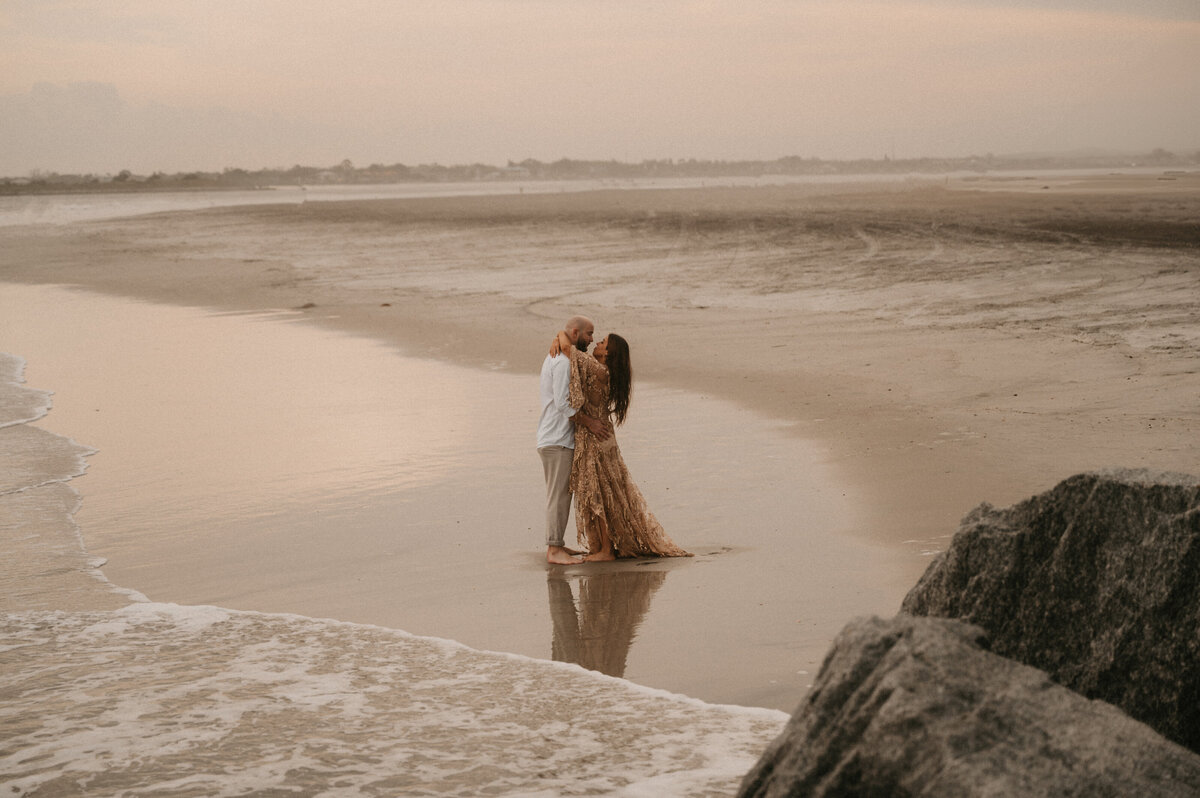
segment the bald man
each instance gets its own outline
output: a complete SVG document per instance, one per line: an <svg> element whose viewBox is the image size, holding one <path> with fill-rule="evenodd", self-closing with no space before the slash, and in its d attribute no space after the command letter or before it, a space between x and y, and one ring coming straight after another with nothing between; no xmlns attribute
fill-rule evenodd
<svg viewBox="0 0 1200 798"><path fill-rule="evenodd" d="M570 361L566 352L553 356L547 356L543 363L540 378L541 413L537 433L537 450L543 465L547 491L546 524L547 563L564 565L581 562L580 552L565 547L565 531L570 512L571 498L569 483L574 452L575 425L583 424L601 439L609 436L608 424L578 411L569 405ZM573 316L564 327L568 337L578 350L586 352L594 338L594 323L584 316Z"/></svg>

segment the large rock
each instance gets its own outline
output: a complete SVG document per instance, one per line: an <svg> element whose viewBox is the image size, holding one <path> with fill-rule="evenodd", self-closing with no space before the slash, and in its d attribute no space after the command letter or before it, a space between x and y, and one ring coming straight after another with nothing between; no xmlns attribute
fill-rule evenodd
<svg viewBox="0 0 1200 798"><path fill-rule="evenodd" d="M1200 751L1200 482L1190 476L1154 474L1143 471L1119 471L1076 475L1043 494L1004 510L984 504L967 516L947 551L936 559L901 605L904 613L959 618L984 628L995 652L1047 671L1053 679L1088 697L1103 699L1194 751Z"/></svg>
<svg viewBox="0 0 1200 798"><path fill-rule="evenodd" d="M836 639L806 700L742 783L739 796L1068 796L1194 796L1200 793L1200 756L1171 742L1106 703L1090 700L1052 682L1045 673L982 649L982 630L960 622L900 615L891 621L861 620L848 625Z"/></svg>

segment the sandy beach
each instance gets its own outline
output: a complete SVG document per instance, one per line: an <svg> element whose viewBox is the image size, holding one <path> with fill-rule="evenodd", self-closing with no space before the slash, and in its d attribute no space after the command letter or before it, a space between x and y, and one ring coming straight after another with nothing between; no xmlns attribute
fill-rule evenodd
<svg viewBox="0 0 1200 798"><path fill-rule="evenodd" d="M709 701L789 711L799 701L830 637L853 614L889 614L972 506L1012 504L1081 471L1120 466L1200 474L1200 173L974 178L265 204L0 229L0 280L10 291L0 348L27 360L30 386L56 392L54 411L40 425L100 451L78 483L80 535L111 582L161 601L325 617L456 640L474 648L559 659ZM539 561L540 476L532 449L533 419L521 404L553 332L577 311L631 341L637 389L622 447L652 506L696 561L555 569ZM316 469L323 502L295 501L296 461L326 462L348 447L364 454L352 470ZM153 485L164 469L198 489L183 511L131 496L89 499ZM311 442L285 462L250 462L209 443L223 435L280 452L290 437ZM285 475L290 505L265 513L274 485L239 492L250 467ZM404 551L380 542L397 517L434 533ZM353 440L335 428L295 432L342 407L358 421ZM447 506L480 537L440 535ZM564 606L615 606L603 620L562 616ZM283 544L289 553L277 579L254 564L278 559ZM751 587L765 591L752 612L735 599ZM207 393L210 374L228 369L221 395ZM195 473L171 466L181 451L194 453ZM417 439L411 429L456 430ZM113 358L87 374L101 351ZM196 428L172 434L183 416ZM408 437L388 438L401 422Z"/></svg>

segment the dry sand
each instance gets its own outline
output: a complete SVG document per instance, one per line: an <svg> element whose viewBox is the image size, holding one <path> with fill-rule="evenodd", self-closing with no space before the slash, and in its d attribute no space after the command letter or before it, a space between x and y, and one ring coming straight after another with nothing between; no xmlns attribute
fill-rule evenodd
<svg viewBox="0 0 1200 798"><path fill-rule="evenodd" d="M222 309L307 308L314 321L404 344L410 352L529 373L546 339L570 313L583 312L635 342L638 374L658 382L725 397L793 423L798 434L828 442L841 473L873 498L861 534L878 539L926 538L951 532L966 509L981 501L1011 504L1081 470L1131 465L1200 474L1200 375L1200 173L1176 175L1035 179L989 178L896 184L625 191L261 206L83 224L68 229L16 228L4 232L0 280L69 284L125 295ZM246 257L246 234L254 234L258 255Z"/></svg>

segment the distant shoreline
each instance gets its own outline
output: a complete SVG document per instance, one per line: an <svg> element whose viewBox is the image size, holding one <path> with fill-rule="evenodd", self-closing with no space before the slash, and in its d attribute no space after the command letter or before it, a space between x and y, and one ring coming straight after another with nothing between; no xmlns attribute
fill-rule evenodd
<svg viewBox="0 0 1200 798"><path fill-rule="evenodd" d="M251 185L212 183L133 183L23 184L0 182L0 197L89 195L190 194L209 192L248 192L303 191L309 188L320 189L378 188L402 186L445 186L463 183L511 185L511 193L521 193L529 185L563 185L582 182L577 178L545 178L527 177L519 179L491 180L431 180L373 181ZM966 184L978 181L996 182L1040 179L1041 175L1032 175L1028 169L1014 167L1006 169L911 172L850 172L831 174L774 174L750 175L730 173L690 179L710 181L783 178L802 181L807 177L819 182L822 178L869 181L873 179L926 178L954 177ZM1111 169L1113 175L1144 171L1148 174L1160 172L1159 180L1171 180L1200 172L1200 163L1193 169L1165 169L1153 166L1097 167L1087 166L1063 167L1049 171L1060 177L1092 177L1106 169ZM630 177L626 182L664 188L697 188L705 185L657 186L653 177ZM592 190L604 189L604 183L618 178L591 178L597 185ZM684 177L667 176L657 178L664 181L689 179Z"/></svg>
<svg viewBox="0 0 1200 798"><path fill-rule="evenodd" d="M212 184L194 185L181 185L177 184L161 185L141 183L132 184L122 183L47 185L24 185L0 183L0 196L58 196L78 194L143 194L166 193L190 193L212 191L276 191L278 186L253 186Z"/></svg>
<svg viewBox="0 0 1200 798"><path fill-rule="evenodd" d="M354 166L349 160L332 167L300 166L251 170L239 168L140 175L125 169L116 174L33 171L28 177L0 176L0 196L35 194L118 193L212 190L270 190L276 187L427 184L467 182L513 183L594 180L663 180L682 179L867 177L874 176L976 174L983 176L1012 172L1153 169L1180 171L1200 169L1200 150L1184 156L1158 149L1144 154L1053 155L1049 154L888 159L829 160L791 156L769 161L670 159L647 160L639 163L561 159L550 163L531 159L501 167L485 164L443 166L439 164Z"/></svg>

